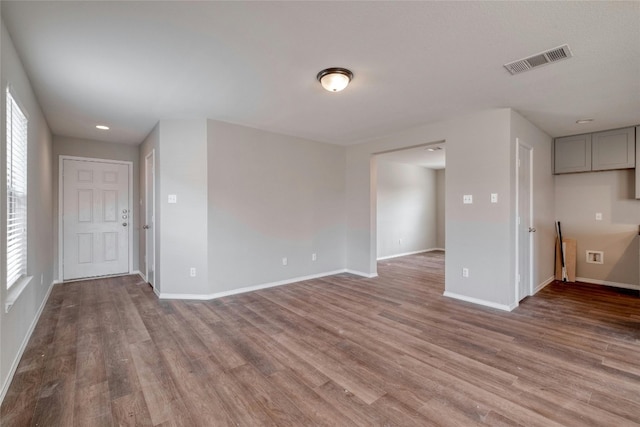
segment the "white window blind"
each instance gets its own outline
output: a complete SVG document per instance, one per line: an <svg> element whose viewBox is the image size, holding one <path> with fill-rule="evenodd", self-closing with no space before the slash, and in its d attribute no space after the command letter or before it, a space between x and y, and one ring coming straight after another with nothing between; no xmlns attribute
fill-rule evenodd
<svg viewBox="0 0 640 427"><path fill-rule="evenodd" d="M26 275L27 263L27 119L12 96L9 90L7 90L6 120L7 140L7 239L7 288L11 287L22 277Z"/></svg>

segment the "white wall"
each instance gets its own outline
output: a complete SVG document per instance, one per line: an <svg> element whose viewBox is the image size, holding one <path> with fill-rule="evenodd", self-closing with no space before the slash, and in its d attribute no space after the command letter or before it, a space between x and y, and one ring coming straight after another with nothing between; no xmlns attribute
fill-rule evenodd
<svg viewBox="0 0 640 427"><path fill-rule="evenodd" d="M132 196L133 204L131 208L134 213L130 216L133 229L133 264L130 269L136 272L139 268L139 231L140 227L139 216L140 209L139 198L139 147L133 145L112 143L59 136L55 135L53 139L53 169L52 182L54 194L54 217L56 222L54 228L54 256L56 260L54 270L57 279L62 280L58 271L58 237L59 191L59 159L61 155L122 161L129 161L133 163L132 184L133 192Z"/></svg>
<svg viewBox="0 0 640 427"><path fill-rule="evenodd" d="M625 285L632 287L640 288L638 273L639 242L638 229L640 222L640 200L635 200L634 170L608 171L559 175L555 175L555 202L557 218L562 224L563 237L577 239L577 263L576 272L577 276L591 281ZM604 251L604 264L587 264L585 250ZM603 216L602 221L595 221L595 215L599 211Z"/></svg>
<svg viewBox="0 0 640 427"><path fill-rule="evenodd" d="M433 249L437 246L437 192L436 171L431 169L413 165L384 161L381 157L377 157L377 259L409 253Z"/></svg>
<svg viewBox="0 0 640 427"><path fill-rule="evenodd" d="M13 94L28 116L28 274L33 277L7 314L5 311L6 293L6 234L0 232L0 244L2 248L0 259L0 401L4 397L13 373L51 288L54 278L54 261L52 228L54 223L53 210L53 198L51 181L52 173L52 143L51 134L3 21L1 27L1 60L0 76L1 88L0 104L1 118L0 133L2 140L0 151L0 186L3 190L0 202L0 230L6 230L6 142L6 119L5 112L7 83L11 85Z"/></svg>
<svg viewBox="0 0 640 427"><path fill-rule="evenodd" d="M341 270L345 268L344 211L345 195L344 182L345 166L344 147L321 143L220 122L208 120L208 184L209 260L211 292L216 293ZM288 258L288 266L282 266L282 257ZM317 261L311 261L312 252L317 254Z"/></svg>
<svg viewBox="0 0 640 427"><path fill-rule="evenodd" d="M375 169L371 168L371 155L390 150L420 145L426 142L446 140L447 154L446 183L446 245L447 255L445 291L450 295L506 309L515 306L515 260L514 255L515 235L513 230L515 206L512 190L515 183L512 177L515 163L511 138L512 111L508 109L494 109L480 112L448 121L426 125L347 147L347 268L369 275L376 275L376 220ZM473 194L474 205L462 205L463 194ZM491 205L489 198L490 193L499 193L500 203ZM553 257L553 247L540 249L545 256ZM463 278L460 273L463 267L470 268L470 278Z"/></svg>

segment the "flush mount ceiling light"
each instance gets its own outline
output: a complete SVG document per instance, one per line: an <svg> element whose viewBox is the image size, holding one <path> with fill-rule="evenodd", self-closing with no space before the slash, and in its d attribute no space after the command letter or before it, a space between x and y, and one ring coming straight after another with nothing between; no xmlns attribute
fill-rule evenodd
<svg viewBox="0 0 640 427"><path fill-rule="evenodd" d="M325 90L332 92L336 92L341 91L347 87L347 86L353 78L353 73L349 70L344 68L334 67L320 71L317 75L317 79Z"/></svg>
<svg viewBox="0 0 640 427"><path fill-rule="evenodd" d="M108 126L102 125L96 125L96 128L100 130L109 130L110 128Z"/></svg>
<svg viewBox="0 0 640 427"><path fill-rule="evenodd" d="M438 151L443 149L442 148L442 147L429 147L425 150L432 152Z"/></svg>
<svg viewBox="0 0 640 427"><path fill-rule="evenodd" d="M594 121L594 119L581 119L576 121L577 124L584 124L589 123Z"/></svg>

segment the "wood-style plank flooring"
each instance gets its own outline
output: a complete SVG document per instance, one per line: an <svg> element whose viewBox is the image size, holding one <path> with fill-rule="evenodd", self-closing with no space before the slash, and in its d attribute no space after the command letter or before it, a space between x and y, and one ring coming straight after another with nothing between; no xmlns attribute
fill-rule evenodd
<svg viewBox="0 0 640 427"><path fill-rule="evenodd" d="M137 275L55 285L0 410L2 426L109 426L113 425L258 426L483 426L619 426L640 425L640 299L634 293L590 285L553 283L533 297L527 298L511 314L442 297L444 253L434 252L380 262L378 279L365 279L345 274L203 302L189 301L160 301Z"/></svg>

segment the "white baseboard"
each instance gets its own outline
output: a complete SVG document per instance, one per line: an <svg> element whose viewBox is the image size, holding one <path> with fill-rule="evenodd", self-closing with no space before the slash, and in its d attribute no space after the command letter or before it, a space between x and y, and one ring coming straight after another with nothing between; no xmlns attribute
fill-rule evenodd
<svg viewBox="0 0 640 427"><path fill-rule="evenodd" d="M336 270L333 271L306 276L298 277L290 279L251 286L220 292L209 294L187 294L165 293L160 292L159 297L161 299L177 299L200 300L210 300L232 295L238 294L289 284L338 274L346 272L346 270Z"/></svg>
<svg viewBox="0 0 640 427"><path fill-rule="evenodd" d="M7 378L0 391L0 403L1 405L8 390L27 345L38 322L52 290L57 281L54 280L49 287L45 296L28 330L9 371Z"/></svg>
<svg viewBox="0 0 640 427"><path fill-rule="evenodd" d="M614 282L588 278L580 277L576 277L576 281L581 282L606 286L615 287L634 290L640 290L640 285L636 285L623 283Z"/></svg>
<svg viewBox="0 0 640 427"><path fill-rule="evenodd" d="M555 280L555 276L551 276L546 280L539 284L533 291L532 295L534 295L551 283Z"/></svg>
<svg viewBox="0 0 640 427"><path fill-rule="evenodd" d="M367 278L373 278L378 277L377 271L376 273L366 273L354 270L349 269L345 269L339 272L342 273L347 273Z"/></svg>
<svg viewBox="0 0 640 427"><path fill-rule="evenodd" d="M140 276L146 283L147 281L146 277L141 271L137 270L135 271L134 271L130 274L136 274Z"/></svg>
<svg viewBox="0 0 640 427"><path fill-rule="evenodd" d="M476 298L466 296L454 293L447 291L443 293L444 296L484 306L510 312L511 311L519 305L516 303L509 305L500 304Z"/></svg>
<svg viewBox="0 0 640 427"><path fill-rule="evenodd" d="M397 254L377 258L377 262L378 261L395 258L404 256L413 255L421 253L436 251L443 251L446 249L442 248L428 248L430 249L426 249L415 251Z"/></svg>

